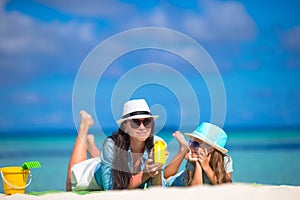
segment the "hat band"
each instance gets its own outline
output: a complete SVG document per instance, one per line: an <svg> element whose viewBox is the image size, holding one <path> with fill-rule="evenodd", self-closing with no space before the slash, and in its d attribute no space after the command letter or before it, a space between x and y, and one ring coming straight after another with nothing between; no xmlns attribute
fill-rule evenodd
<svg viewBox="0 0 300 200"><path fill-rule="evenodd" d="M124 114L122 118L124 118L122 119L137 115L146 115L144 114L148 115L151 115L151 113L147 111L134 111L136 112L132 112L125 115Z"/></svg>

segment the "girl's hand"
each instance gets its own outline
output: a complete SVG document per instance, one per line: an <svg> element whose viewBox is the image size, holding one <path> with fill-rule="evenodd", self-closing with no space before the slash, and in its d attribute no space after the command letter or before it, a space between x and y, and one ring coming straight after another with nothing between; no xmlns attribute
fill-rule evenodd
<svg viewBox="0 0 300 200"><path fill-rule="evenodd" d="M191 162L193 163L197 162L199 158L196 152L194 152L190 151L186 156L186 159Z"/></svg>
<svg viewBox="0 0 300 200"><path fill-rule="evenodd" d="M204 168L209 167L210 157L211 159L211 155L212 154L208 153L207 149L203 149L205 150L201 150L198 156L199 156L199 159L198 159L202 168Z"/></svg>

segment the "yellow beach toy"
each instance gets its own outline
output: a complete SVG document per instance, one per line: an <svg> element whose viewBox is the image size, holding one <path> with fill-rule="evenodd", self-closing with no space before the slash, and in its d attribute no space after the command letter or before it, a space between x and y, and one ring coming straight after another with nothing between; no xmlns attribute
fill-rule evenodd
<svg viewBox="0 0 300 200"><path fill-rule="evenodd" d="M24 194L26 189L31 183L32 179L32 175L30 171L31 168L40 168L41 166L39 162L38 161L35 161L31 162L24 162L22 166L23 167L18 166L4 167L0 169L0 171L4 188L4 192L6 195L10 195L18 193ZM29 180L27 184L27 181L29 175Z"/></svg>

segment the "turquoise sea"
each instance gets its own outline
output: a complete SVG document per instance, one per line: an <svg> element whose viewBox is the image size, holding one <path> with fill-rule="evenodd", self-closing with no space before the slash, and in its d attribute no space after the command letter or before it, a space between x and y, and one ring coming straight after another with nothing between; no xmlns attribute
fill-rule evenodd
<svg viewBox="0 0 300 200"><path fill-rule="evenodd" d="M262 130L240 130L228 131L228 141L226 146L233 160L234 173L233 174L233 181L238 182L279 185L300 185L300 129L292 130L274 130L264 129ZM33 179L31 185L27 188L26 192L53 190L65 190L65 183L69 158L75 139L77 135L76 131L61 131L53 133L49 132L45 133L43 131L34 133L1 134L0 145L0 167L13 166L21 166L24 161L40 161L42 168L32 170ZM164 131L158 134L167 141L169 150L171 154L169 159L175 154L178 148L177 142L172 137L172 131ZM95 134L95 139L100 149L104 136ZM2 180L0 186L0 192L4 194Z"/></svg>

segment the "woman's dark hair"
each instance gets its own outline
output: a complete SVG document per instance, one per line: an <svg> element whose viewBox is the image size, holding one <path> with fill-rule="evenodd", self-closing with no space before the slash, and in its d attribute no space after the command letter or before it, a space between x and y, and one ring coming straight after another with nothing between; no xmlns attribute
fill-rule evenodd
<svg viewBox="0 0 300 200"><path fill-rule="evenodd" d="M228 157L228 160L231 158L223 154L219 151L215 149L212 153L210 161L210 165L216 176L217 180L217 184L226 183L232 182L231 178L227 176L227 174L225 170L224 163L224 157Z"/></svg>
<svg viewBox="0 0 300 200"><path fill-rule="evenodd" d="M112 138L115 144L114 149L113 170L113 189L117 190L122 189L128 189L130 182L130 180L133 174L130 169L128 163L128 152L130 145L130 141L128 133L124 132L124 128L126 121L120 125L120 127L117 132L114 132L110 138ZM154 145L154 123L152 123L151 133L149 137L146 139L145 144L145 148L150 152Z"/></svg>

